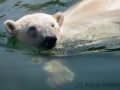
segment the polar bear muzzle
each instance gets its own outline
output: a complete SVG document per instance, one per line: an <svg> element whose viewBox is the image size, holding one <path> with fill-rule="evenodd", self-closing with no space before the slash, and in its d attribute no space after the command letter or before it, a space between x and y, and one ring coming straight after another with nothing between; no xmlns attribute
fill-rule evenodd
<svg viewBox="0 0 120 90"><path fill-rule="evenodd" d="M35 45L38 44L38 46L50 49L54 47L55 47L57 39L56 35L54 31L54 29L49 26L41 26L40 28L34 27L36 26L32 26L28 28L30 29L27 30L27 35L24 35L28 37L25 37L30 39L30 42L31 40L33 44L33 41Z"/></svg>
<svg viewBox="0 0 120 90"><path fill-rule="evenodd" d="M43 38L42 39L41 41L40 39L39 46L50 49L54 47L55 47L57 39L56 35L54 31L51 27L47 26L44 26L42 27L38 30L36 31L40 31L36 34L38 34L38 38ZM39 37L39 36L40 36L41 37Z"/></svg>
<svg viewBox="0 0 120 90"><path fill-rule="evenodd" d="M42 47L44 47L50 49L56 46L56 42L57 40L56 36L46 36L42 45Z"/></svg>

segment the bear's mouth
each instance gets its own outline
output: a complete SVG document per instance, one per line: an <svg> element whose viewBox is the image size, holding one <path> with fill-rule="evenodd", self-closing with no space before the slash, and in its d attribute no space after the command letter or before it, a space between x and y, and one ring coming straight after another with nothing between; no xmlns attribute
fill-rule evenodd
<svg viewBox="0 0 120 90"><path fill-rule="evenodd" d="M42 46L48 49L51 49L56 46L56 42L57 40L56 36L49 36L45 37L45 38L43 42L43 45Z"/></svg>

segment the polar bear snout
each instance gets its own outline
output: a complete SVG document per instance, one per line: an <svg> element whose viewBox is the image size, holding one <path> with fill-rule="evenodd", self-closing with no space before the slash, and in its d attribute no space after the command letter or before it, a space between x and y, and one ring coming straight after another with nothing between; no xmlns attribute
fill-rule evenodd
<svg viewBox="0 0 120 90"><path fill-rule="evenodd" d="M55 36L46 36L44 39L43 47L50 49L56 46L57 37Z"/></svg>
<svg viewBox="0 0 120 90"><path fill-rule="evenodd" d="M39 26L41 27L35 26L37 27L33 26L29 26L28 31L27 29L27 33L24 38L29 38L27 40L23 39L26 41L24 42L30 42L35 45L37 45L44 48L53 49L51 48L55 47L57 39L57 37L54 29L49 26Z"/></svg>
<svg viewBox="0 0 120 90"><path fill-rule="evenodd" d="M54 29L48 26L43 27L41 26L42 27L38 30L39 32L38 33L38 37L41 38L42 38L42 40L40 39L39 45L42 47L50 49L54 47L55 47L57 39L56 33L55 33Z"/></svg>

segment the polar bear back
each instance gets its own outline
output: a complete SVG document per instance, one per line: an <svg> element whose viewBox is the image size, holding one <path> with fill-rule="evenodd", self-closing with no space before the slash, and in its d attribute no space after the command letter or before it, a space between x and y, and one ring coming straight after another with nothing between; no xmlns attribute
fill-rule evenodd
<svg viewBox="0 0 120 90"><path fill-rule="evenodd" d="M61 31L63 36L64 36L64 40L60 40L63 41L69 38L71 41L73 38L73 42L75 40L99 40L108 38L116 36L120 36L120 26L119 28L120 22L120 0L85 0L83 1L78 3L66 11L64 13L65 19L63 23Z"/></svg>
<svg viewBox="0 0 120 90"><path fill-rule="evenodd" d="M74 15L75 17L75 15L79 15L80 14L79 18L80 17L88 16L91 15L89 14L94 15L105 12L110 11L116 10L120 8L120 1L118 0L83 0L83 1L76 4L72 7L66 11L64 12L65 16L70 17Z"/></svg>

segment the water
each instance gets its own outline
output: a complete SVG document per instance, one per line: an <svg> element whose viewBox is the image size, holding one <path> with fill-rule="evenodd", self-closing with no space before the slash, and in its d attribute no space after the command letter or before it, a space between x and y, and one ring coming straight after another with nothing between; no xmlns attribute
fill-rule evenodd
<svg viewBox="0 0 120 90"><path fill-rule="evenodd" d="M29 45L27 45L19 41L13 37L10 37L5 30L3 25L4 21L9 19L16 20L25 15L30 13L41 12L52 14L56 13L58 11L63 11L75 3L79 1L79 0L45 0L36 0L32 1L28 0L0 0L0 34L0 90L42 90L40 89L47 90L55 90L53 89L62 90L82 90L80 89L87 90L119 90L120 88L120 64L119 66L120 60L120 44L116 38L113 38L112 43L108 41L104 43L97 45L92 45L91 48L86 47L76 48L69 50L67 51L69 52L63 51L66 49L61 49L57 51L56 50L57 54L54 54L44 51L45 52L40 52L36 47ZM53 53L56 51L54 50L53 49Z"/></svg>

